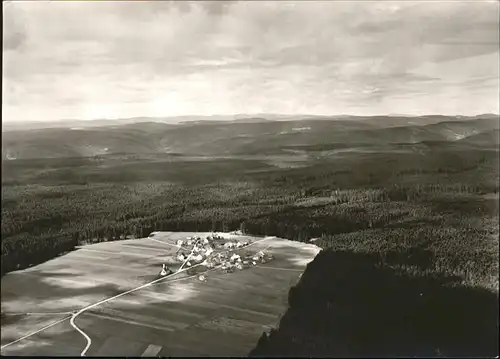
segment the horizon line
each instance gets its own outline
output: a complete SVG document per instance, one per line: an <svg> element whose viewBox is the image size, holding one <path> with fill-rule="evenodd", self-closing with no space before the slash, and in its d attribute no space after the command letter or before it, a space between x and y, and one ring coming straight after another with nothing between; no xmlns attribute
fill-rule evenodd
<svg viewBox="0 0 500 359"><path fill-rule="evenodd" d="M403 117L414 118L428 116L459 117L474 117L486 115L500 116L500 113L488 112L483 112L471 115L451 114L428 113L426 114L374 114L370 115L350 114L306 114L270 113L249 113L245 114L241 113L227 114L196 114L178 115L156 116L140 116L124 117L102 118L85 119L79 118L72 118L48 120L30 120L26 121L6 120L2 119L2 123L14 123L18 124L23 123L43 123L71 121L81 121L85 122L98 121L109 121L143 119L169 119L189 117L228 117L247 116L250 118L257 116L300 116L323 117ZM243 120L246 118L242 118L239 120Z"/></svg>

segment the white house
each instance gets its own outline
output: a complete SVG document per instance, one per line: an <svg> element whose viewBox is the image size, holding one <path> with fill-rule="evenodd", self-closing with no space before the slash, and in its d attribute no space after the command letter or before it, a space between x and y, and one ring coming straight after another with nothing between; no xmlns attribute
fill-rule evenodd
<svg viewBox="0 0 500 359"><path fill-rule="evenodd" d="M184 255L181 253L179 255L178 253L177 259L180 261L184 261L186 259Z"/></svg>

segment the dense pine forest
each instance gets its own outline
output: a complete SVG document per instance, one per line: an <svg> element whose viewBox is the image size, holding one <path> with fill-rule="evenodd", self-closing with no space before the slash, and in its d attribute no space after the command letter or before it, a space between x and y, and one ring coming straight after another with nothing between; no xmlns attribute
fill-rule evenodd
<svg viewBox="0 0 500 359"><path fill-rule="evenodd" d="M404 253L399 251L386 253L385 257L376 252L368 253L329 249L321 252L307 267L298 284L289 291L288 310L282 317L277 328L263 334L249 357L385 357L494 357L498 352L498 294L481 288L473 288L459 283L459 278L426 270L432 260L432 252L424 250L415 250ZM417 269L418 273L405 271L401 266L402 262Z"/></svg>
<svg viewBox="0 0 500 359"><path fill-rule="evenodd" d="M493 253L498 208L497 152L486 150L462 151L443 149L423 155L418 153L391 153L354 154L333 160L322 159L294 168L277 168L256 160L213 160L209 161L154 159L133 159L118 161L111 156L86 159L31 160L5 161L3 167L2 206L2 273L39 263L86 243L146 236L154 230L211 231L223 231L239 229L251 234L276 236L301 241L317 238L316 244L322 247L363 251L379 251L427 247L440 254L434 264L455 273L461 273L467 281L495 287L494 274L497 267Z"/></svg>

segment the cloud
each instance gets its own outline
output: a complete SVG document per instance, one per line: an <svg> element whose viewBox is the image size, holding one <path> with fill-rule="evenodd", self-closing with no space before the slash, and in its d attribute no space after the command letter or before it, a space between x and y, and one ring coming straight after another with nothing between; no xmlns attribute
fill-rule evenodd
<svg viewBox="0 0 500 359"><path fill-rule="evenodd" d="M436 2L363 2L288 1L278 2L191 2L181 1L141 2L40 2L4 2L4 48L4 119L14 120L99 117L162 116L196 113L288 112L319 113L387 113L402 112L429 113L431 109L449 113L498 112L498 83L499 37L498 2L468 2L458 1Z"/></svg>

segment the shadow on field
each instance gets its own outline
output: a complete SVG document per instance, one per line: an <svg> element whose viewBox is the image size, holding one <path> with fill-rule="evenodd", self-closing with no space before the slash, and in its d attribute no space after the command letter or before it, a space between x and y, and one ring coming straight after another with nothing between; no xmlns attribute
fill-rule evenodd
<svg viewBox="0 0 500 359"><path fill-rule="evenodd" d="M269 337L265 332L249 356L322 357L373 357L418 356L458 356L465 357L498 355L498 295L485 290L462 287L457 284L459 277L439 277L429 275L411 276L396 267L403 258L394 254L383 258L379 255L340 251L336 252L324 250L309 264L300 281L289 293L289 308L281 320L278 330L272 330ZM413 261L417 267L425 267L429 259L425 252L412 251Z"/></svg>
<svg viewBox="0 0 500 359"><path fill-rule="evenodd" d="M19 322L26 317L25 315L17 314L13 314L1 313L1 315L0 317L2 326L14 325L15 324Z"/></svg>
<svg viewBox="0 0 500 359"><path fill-rule="evenodd" d="M50 277L69 278L74 278L75 276L75 274L74 273L66 272L48 271L38 271L38 273L44 277Z"/></svg>
<svg viewBox="0 0 500 359"><path fill-rule="evenodd" d="M17 303L22 302L26 297L35 303L29 305L30 311L44 311L45 306L51 307L53 302L70 298L83 297L90 301L89 304L93 301L92 296L99 299L103 297L113 296L122 292L123 290L113 283L99 284L81 287L77 284L79 276L63 273L55 273L52 271L38 271L37 273L31 272L28 277L19 272L10 273L2 278L2 305L9 306L11 300ZM58 282L59 278L63 279L67 277L75 279L75 284L67 283L62 280ZM64 302L62 302L60 307L64 307Z"/></svg>

